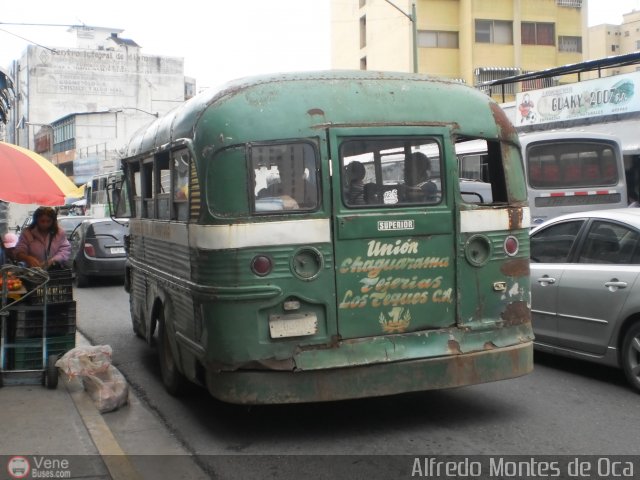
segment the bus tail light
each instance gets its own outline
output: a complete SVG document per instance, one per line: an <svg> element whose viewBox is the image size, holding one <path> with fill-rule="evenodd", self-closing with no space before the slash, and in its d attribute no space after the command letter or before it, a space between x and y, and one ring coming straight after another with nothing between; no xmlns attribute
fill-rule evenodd
<svg viewBox="0 0 640 480"><path fill-rule="evenodd" d="M93 245L89 243L85 243L84 246L84 251L86 255L87 256L91 257L95 257L96 255L95 249Z"/></svg>
<svg viewBox="0 0 640 480"><path fill-rule="evenodd" d="M268 257L264 255L258 255L253 258L251 264L251 268L254 273L259 276L265 276L269 274L272 270L273 266L272 260Z"/></svg>
<svg viewBox="0 0 640 480"><path fill-rule="evenodd" d="M504 249L505 253L509 256L514 256L518 253L519 249L519 242L517 238L513 236L508 236L505 240L504 245Z"/></svg>

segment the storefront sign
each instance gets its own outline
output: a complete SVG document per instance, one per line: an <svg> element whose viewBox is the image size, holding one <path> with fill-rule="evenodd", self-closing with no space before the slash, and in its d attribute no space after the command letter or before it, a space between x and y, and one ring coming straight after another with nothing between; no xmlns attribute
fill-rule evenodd
<svg viewBox="0 0 640 480"><path fill-rule="evenodd" d="M561 86L529 91L517 94L516 99L516 127L583 118L640 111L640 95L638 91L640 87L640 72L619 75L580 82Z"/></svg>

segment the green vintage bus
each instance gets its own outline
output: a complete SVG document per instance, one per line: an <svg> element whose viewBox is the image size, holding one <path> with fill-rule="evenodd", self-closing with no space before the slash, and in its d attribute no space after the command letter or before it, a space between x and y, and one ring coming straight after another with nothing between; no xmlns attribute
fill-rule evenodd
<svg viewBox="0 0 640 480"><path fill-rule="evenodd" d="M122 164L125 185L119 190L120 216L130 216L126 281L134 332L151 343L156 331L162 379L170 393L181 393L189 380L205 386L214 397L228 402L252 404L327 401L469 385L520 376L533 370L529 277L529 210L517 134L499 107L484 94L464 85L412 74L338 71L282 74L241 79L195 97L134 135ZM487 173L490 195L462 190L455 151L456 143L484 139L488 147Z"/></svg>

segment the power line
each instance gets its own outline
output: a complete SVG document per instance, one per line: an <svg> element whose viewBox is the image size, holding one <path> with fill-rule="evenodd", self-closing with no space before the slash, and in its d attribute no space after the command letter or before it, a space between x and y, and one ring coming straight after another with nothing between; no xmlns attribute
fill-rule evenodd
<svg viewBox="0 0 640 480"><path fill-rule="evenodd" d="M14 36L23 40L29 43L31 43L42 48L43 48L52 52L56 52L56 50L45 46L14 33L9 31L5 29L0 28L0 31L2 31L10 35Z"/></svg>
<svg viewBox="0 0 640 480"><path fill-rule="evenodd" d="M87 26L83 24L84 25L70 24L58 24L38 23L16 22L0 22L0 25L23 26L31 26L54 27L70 27L83 28L87 28Z"/></svg>

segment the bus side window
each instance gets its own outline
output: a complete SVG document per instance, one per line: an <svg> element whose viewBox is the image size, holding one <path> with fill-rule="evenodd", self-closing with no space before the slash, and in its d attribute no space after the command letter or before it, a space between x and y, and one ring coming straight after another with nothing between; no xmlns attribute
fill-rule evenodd
<svg viewBox="0 0 640 480"><path fill-rule="evenodd" d="M133 215L138 218L141 218L143 210L142 198L141 193L141 180L140 163L136 161L129 164L129 168L130 170L129 174L130 176L129 181L132 189L131 193L131 197L133 201L133 208L134 210Z"/></svg>
<svg viewBox="0 0 640 480"><path fill-rule="evenodd" d="M460 194L463 201L468 203L488 205L495 203L505 203L510 201L507 190L507 180L505 170L505 163L518 163L521 159L514 157L515 153L510 146L493 140L466 138L459 138L456 143L456 152L458 153Z"/></svg>
<svg viewBox="0 0 640 480"><path fill-rule="evenodd" d="M142 218L155 218L155 208L153 196L154 174L153 161L146 159L143 163L141 174L143 205Z"/></svg>
<svg viewBox="0 0 640 480"><path fill-rule="evenodd" d="M96 204L101 203L98 198L99 190L99 180L98 178L94 178L91 183L91 204Z"/></svg>
<svg viewBox="0 0 640 480"><path fill-rule="evenodd" d="M173 196L174 219L185 222L188 218L189 210L188 200L189 202L189 177L190 157L188 149L184 149L172 153L172 172L173 184L172 188Z"/></svg>
<svg viewBox="0 0 640 480"><path fill-rule="evenodd" d="M159 182L157 186L157 190L154 196L157 210L157 218L160 219L167 220L171 219L171 186L169 153L162 153L157 155L155 160L156 164L156 170Z"/></svg>

